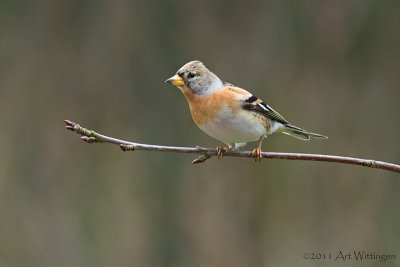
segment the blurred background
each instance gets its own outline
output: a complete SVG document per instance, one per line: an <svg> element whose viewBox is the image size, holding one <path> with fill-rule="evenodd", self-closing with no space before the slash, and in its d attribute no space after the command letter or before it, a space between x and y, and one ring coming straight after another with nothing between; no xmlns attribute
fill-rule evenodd
<svg viewBox="0 0 400 267"><path fill-rule="evenodd" d="M329 136L328 140L301 141L282 135L272 135L263 146L265 151L317 153L353 156L399 163L400 32L400 2L387 0L315 1L310 0L258 1L106 0L92 1L70 0L1 0L0 5L0 214L0 266L314 266L377 266L379 261L303 260L303 253L331 253L333 258L340 252L364 251L379 254L395 254L397 258L387 262L384 266L398 266L400 262L399 242L400 230L400 175L391 172L348 165L300 161L264 160L259 164L249 159L225 158L219 161L214 158L201 165L191 165L194 155L147 152L122 153L118 147L104 144L88 145L80 141L78 136L65 130L63 120L69 119L102 133L123 139L154 144L215 147L221 143L205 135L193 123L185 100L180 91L163 82L189 60L199 59L223 79L252 91L298 126Z"/></svg>

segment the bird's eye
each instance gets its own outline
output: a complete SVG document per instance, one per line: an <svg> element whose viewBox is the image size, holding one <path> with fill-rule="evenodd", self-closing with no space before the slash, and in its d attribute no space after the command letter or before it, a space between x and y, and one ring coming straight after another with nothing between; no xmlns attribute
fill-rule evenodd
<svg viewBox="0 0 400 267"><path fill-rule="evenodd" d="M188 78L193 78L199 75L199 74L191 72L188 73Z"/></svg>

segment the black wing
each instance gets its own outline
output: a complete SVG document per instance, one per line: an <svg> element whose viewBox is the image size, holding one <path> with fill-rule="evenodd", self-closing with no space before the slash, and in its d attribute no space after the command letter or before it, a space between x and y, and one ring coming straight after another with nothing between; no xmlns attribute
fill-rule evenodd
<svg viewBox="0 0 400 267"><path fill-rule="evenodd" d="M285 125L290 123L284 118L284 117L256 96L252 95L252 96L245 100L243 106L243 108L247 110L251 110L261 114L271 119L279 122Z"/></svg>

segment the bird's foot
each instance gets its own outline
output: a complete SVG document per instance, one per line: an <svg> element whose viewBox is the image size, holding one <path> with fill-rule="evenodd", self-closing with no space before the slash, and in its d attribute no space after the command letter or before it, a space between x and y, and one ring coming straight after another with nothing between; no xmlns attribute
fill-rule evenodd
<svg viewBox="0 0 400 267"><path fill-rule="evenodd" d="M217 146L219 147L216 147L217 152L217 156L218 160L224 156L224 154L226 154L230 151L232 151L232 148L228 147L223 147Z"/></svg>
<svg viewBox="0 0 400 267"><path fill-rule="evenodd" d="M262 151L260 147L257 147L253 149L252 152L252 157L254 158L256 162L260 162L262 158Z"/></svg>

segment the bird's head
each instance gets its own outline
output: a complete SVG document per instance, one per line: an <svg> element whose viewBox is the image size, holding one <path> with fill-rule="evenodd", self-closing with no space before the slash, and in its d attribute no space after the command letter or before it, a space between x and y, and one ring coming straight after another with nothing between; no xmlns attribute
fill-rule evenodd
<svg viewBox="0 0 400 267"><path fill-rule="evenodd" d="M206 95L222 87L223 83L218 76L217 76L208 69L205 66L202 62L196 60L187 63L178 70L174 76L164 81L183 90L187 89L198 95Z"/></svg>

